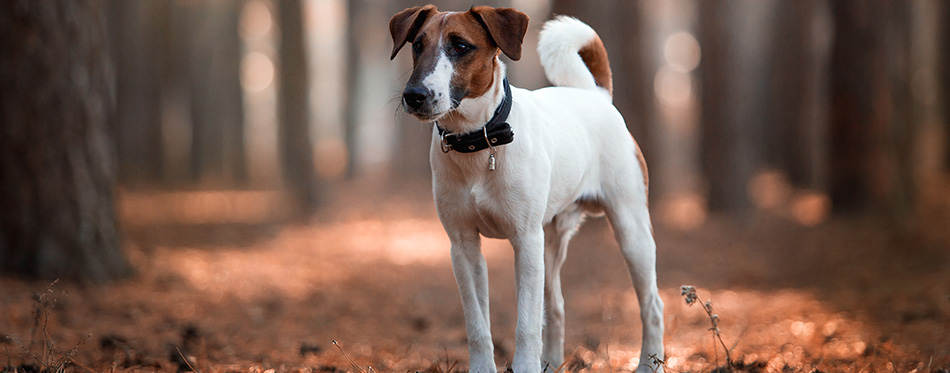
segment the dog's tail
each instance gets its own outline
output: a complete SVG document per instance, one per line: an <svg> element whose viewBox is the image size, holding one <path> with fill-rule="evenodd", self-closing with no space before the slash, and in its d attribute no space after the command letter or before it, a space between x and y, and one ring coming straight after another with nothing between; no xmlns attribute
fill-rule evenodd
<svg viewBox="0 0 950 373"><path fill-rule="evenodd" d="M556 18L545 23L539 36L538 53L546 76L554 85L587 89L605 89L612 97L612 77L606 50L601 39L591 27L575 18L566 16L557 16Z"/></svg>

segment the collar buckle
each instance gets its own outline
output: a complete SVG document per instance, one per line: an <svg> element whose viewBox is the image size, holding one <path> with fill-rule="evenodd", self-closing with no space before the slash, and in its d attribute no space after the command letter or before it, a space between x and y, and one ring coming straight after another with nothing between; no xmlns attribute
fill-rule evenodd
<svg viewBox="0 0 950 373"><path fill-rule="evenodd" d="M452 146L451 145L446 138L446 134L449 132L442 132L441 135L441 144L440 142L442 153L447 153L452 150Z"/></svg>

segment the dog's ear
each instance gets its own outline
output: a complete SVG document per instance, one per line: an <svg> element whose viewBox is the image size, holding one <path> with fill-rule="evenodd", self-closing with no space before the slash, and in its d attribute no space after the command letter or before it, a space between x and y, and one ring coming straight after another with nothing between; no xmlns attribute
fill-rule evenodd
<svg viewBox="0 0 950 373"><path fill-rule="evenodd" d="M486 6L478 6L470 9L470 13L478 20L487 31L489 36L495 44L512 60L520 60L523 39L526 33L529 21L529 17L525 14L512 8L494 8Z"/></svg>
<svg viewBox="0 0 950 373"><path fill-rule="evenodd" d="M416 35L428 16L436 11L436 6L431 4L421 7L408 8L398 13L391 18L389 25L394 45L391 57L391 61L396 55L406 42L412 42Z"/></svg>

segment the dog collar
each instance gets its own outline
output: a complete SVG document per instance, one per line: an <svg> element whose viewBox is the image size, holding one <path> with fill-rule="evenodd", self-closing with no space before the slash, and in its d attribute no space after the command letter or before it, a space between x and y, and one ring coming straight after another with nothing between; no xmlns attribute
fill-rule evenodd
<svg viewBox="0 0 950 373"><path fill-rule="evenodd" d="M453 134L435 123L441 139L442 152L446 153L452 150L462 153L471 153L494 147L511 143L514 135L509 124L505 122L510 112L512 104L512 94L507 78L504 78L503 84L505 96L502 102L495 111L493 116L481 129L461 134Z"/></svg>

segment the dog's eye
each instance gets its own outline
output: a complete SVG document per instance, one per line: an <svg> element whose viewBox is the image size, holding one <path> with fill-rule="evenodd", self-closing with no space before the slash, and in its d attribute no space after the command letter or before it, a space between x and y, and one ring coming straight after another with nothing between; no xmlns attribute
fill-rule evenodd
<svg viewBox="0 0 950 373"><path fill-rule="evenodd" d="M421 53L423 49L423 45L421 41L420 40L416 40L418 41L413 42L412 47L413 51L415 54L419 54Z"/></svg>
<svg viewBox="0 0 950 373"><path fill-rule="evenodd" d="M464 43L460 42L456 42L455 44L454 42L452 47L455 54L460 55L464 54L469 51L471 47L468 45Z"/></svg>

